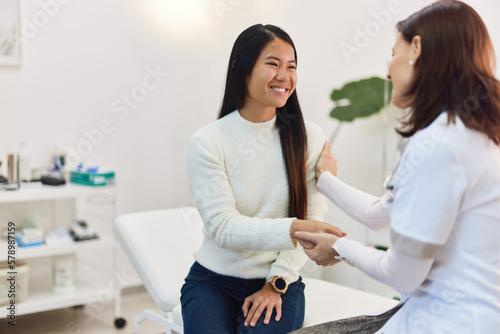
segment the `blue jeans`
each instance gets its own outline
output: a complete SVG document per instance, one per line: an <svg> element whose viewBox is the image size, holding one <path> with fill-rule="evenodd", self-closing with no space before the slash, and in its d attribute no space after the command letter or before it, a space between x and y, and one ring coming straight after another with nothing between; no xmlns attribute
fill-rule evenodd
<svg viewBox="0 0 500 334"><path fill-rule="evenodd" d="M287 292L282 297L282 315L279 322L275 321L276 311L274 310L269 324L265 325L263 321L265 316L265 310L255 327L244 326L244 317L241 309L245 298L262 289L266 279L244 279L216 274L195 262L190 271L181 290L181 301L184 326L184 334L241 334L245 333L274 334L286 333L301 328L304 320L305 306L304 290L305 286L301 279L289 285Z"/></svg>

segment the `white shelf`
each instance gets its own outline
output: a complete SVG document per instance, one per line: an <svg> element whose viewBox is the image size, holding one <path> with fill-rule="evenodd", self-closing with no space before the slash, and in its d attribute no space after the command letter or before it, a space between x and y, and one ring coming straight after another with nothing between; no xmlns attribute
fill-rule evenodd
<svg viewBox="0 0 500 334"><path fill-rule="evenodd" d="M114 192L115 188L114 186L106 186L96 187L74 184L70 183L62 186L46 186L46 185L36 188L30 188L14 190L0 190L0 203L26 202L31 201L64 199L71 198L82 195L92 195L102 193L104 194Z"/></svg>
<svg viewBox="0 0 500 334"><path fill-rule="evenodd" d="M43 245L27 247L16 247L15 260L20 261L25 260L30 264L28 291L27 299L16 304L16 316L75 306L84 305L96 302L96 298L102 299L105 293L106 302L115 302L115 318L120 317L120 287L116 287L119 291L109 291L109 285L105 285L112 279L110 260L116 266L116 244L113 237L110 233L115 213L115 205L116 187L110 186L94 187L69 183L62 186L47 186L27 187L16 190L0 190L0 208L10 212L13 221L20 222L27 219L36 221L41 229L48 230L61 226L68 228L69 223L83 213L84 215L93 214L91 220L95 220L98 239L89 240L56 245ZM79 271L75 291L60 293L53 292L50 265L50 257L59 255L77 253L77 263L84 264L89 254L103 258L96 261L96 274L91 266ZM6 240L0 240L0 261L6 261L8 257L8 244ZM98 268L100 262L107 263L107 268ZM0 312L0 319L7 317L7 312ZM109 280L104 277L110 276Z"/></svg>
<svg viewBox="0 0 500 334"><path fill-rule="evenodd" d="M17 247L15 256L16 260L25 260L35 258L58 255L74 253L88 249L96 249L102 247L114 246L114 241L110 238L105 238L96 239L76 242L58 245L43 245L27 247ZM0 253L0 261L7 261L7 252ZM8 244L5 240L0 243L0 249L5 250Z"/></svg>
<svg viewBox="0 0 500 334"><path fill-rule="evenodd" d="M53 292L50 280L44 280L30 280L30 285L28 287L28 294L27 299L20 303L16 303L16 316L57 309L80 305L84 305L95 302L97 295L103 291L102 282L91 283L80 280L76 281L76 289L70 292L58 293ZM7 317L6 312L0 312L0 319ZM109 302L112 302L113 295L111 292L106 295L110 297Z"/></svg>

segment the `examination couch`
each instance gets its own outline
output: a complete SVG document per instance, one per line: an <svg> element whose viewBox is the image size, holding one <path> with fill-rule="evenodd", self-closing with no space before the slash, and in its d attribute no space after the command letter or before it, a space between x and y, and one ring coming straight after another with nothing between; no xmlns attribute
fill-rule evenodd
<svg viewBox="0 0 500 334"><path fill-rule="evenodd" d="M180 290L191 265L194 261L193 253L201 244L203 236L202 230L203 223L197 209L189 206L180 208L132 213L117 217L114 226L114 232L116 238L130 260L158 308L157 310L145 310L134 318L135 333L140 333L139 323L145 319L149 319L164 325L167 334L174 332L182 333L182 319L180 307ZM303 274L304 278L306 299L306 310L304 327L320 323L363 314L373 314L380 313L391 308L396 305L398 301L345 287L329 282L307 277Z"/></svg>

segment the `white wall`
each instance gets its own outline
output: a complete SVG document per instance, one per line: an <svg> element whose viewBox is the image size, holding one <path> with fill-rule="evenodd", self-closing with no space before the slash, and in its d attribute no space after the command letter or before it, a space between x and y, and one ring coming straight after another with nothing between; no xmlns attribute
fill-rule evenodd
<svg viewBox="0 0 500 334"><path fill-rule="evenodd" d="M118 213L179 206L192 203L185 168L185 147L191 134L216 118L221 99L228 56L234 40L242 30L255 23L271 23L283 27L293 37L298 53L299 96L306 119L319 124L329 136L337 122L328 117L332 105L329 96L333 88L340 87L346 82L375 75L384 76L394 37L394 24L431 1L385 0L329 1L269 0L122 0L45 0L33 1L23 0L22 7L23 32L26 42L22 47L23 63L19 68L0 67L0 105L1 109L0 156L18 145L20 141L27 141L34 167L47 165L53 149L58 141L85 156L84 163L111 167L117 172ZM345 125L333 146L339 162L339 177L357 187L376 194L382 192L382 139L394 126L394 122L384 122L380 115ZM493 0L471 0L466 2L476 8L488 26L498 50L500 43L500 23L496 17L500 4ZM369 42L348 60L339 49L343 42L354 46L357 28L374 30ZM332 207L326 220L343 227L353 238L365 238L365 231L356 227L347 217ZM360 286L357 274L339 266L325 274L347 284ZM390 10L394 10L377 32L373 13ZM98 136L96 130L102 122L108 133ZM90 144L85 132L93 134L94 144Z"/></svg>

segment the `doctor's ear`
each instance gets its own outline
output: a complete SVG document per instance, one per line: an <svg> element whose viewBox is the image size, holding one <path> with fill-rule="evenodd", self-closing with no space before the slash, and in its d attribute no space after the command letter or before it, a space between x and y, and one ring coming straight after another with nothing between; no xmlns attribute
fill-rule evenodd
<svg viewBox="0 0 500 334"><path fill-rule="evenodd" d="M414 62L412 63L416 63L419 58L421 54L421 36L417 35L413 37L411 44L411 60Z"/></svg>

